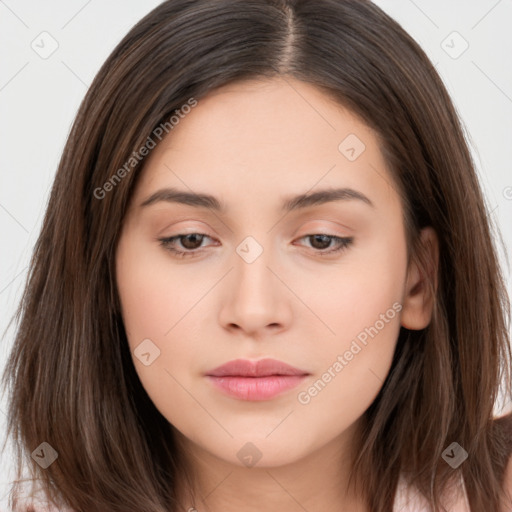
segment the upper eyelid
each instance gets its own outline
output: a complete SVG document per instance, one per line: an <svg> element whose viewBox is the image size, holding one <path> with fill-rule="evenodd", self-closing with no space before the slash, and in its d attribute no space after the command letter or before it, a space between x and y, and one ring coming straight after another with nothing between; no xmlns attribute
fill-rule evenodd
<svg viewBox="0 0 512 512"><path fill-rule="evenodd" d="M354 237L352 235L348 236L334 234L327 232L329 231L324 232L320 231L316 232L313 231L294 238L294 240L299 240L307 238L316 235L321 235L326 236L333 239L343 240L347 240L347 239L352 241ZM179 233L174 235L163 237L158 238L159 241L171 241L169 240L177 241L181 238L190 235L194 234L202 236L218 242L216 238L205 233L198 231L192 231L185 233ZM191 250L186 251L188 252L195 252L199 251L202 247L197 249Z"/></svg>
<svg viewBox="0 0 512 512"><path fill-rule="evenodd" d="M321 226L316 226L308 228L302 236L321 234L327 235L335 237L346 238L352 236L353 228L336 221L326 219L322 220L318 219L314 219L311 221L320 223L325 222L338 226L338 230L342 228L345 233L341 232L340 234L335 233L336 228ZM190 234L197 234L207 236L211 238L215 238L215 235L209 235L206 231L204 227L190 227L178 228L176 234L166 236L162 236L162 238L170 238L176 236L184 236ZM294 234L302 230L303 228L293 230Z"/></svg>

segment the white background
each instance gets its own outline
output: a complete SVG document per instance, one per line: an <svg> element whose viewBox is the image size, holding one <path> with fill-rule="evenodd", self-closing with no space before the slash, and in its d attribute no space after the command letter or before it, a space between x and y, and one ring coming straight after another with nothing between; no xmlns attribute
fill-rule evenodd
<svg viewBox="0 0 512 512"><path fill-rule="evenodd" d="M0 229L0 372L12 343L13 329L4 332L20 298L32 249L38 235L50 189L67 134L80 102L97 71L117 43L136 22L160 2L155 0L88 0L51 0L43 2L24 0L0 0L0 43L3 50L0 56ZM510 292L512 288L508 265L512 243L512 59L512 2L508 0L389 0L377 0L377 4L398 21L422 46L443 78L466 128L486 196L491 217L501 229L504 243L500 254ZM7 510L5 496L10 478L11 456L8 449L0 458L0 510ZM45 30L58 42L58 49L45 60L30 47ZM4 440L5 396L0 403L0 442ZM453 58L465 43L454 32L458 32L470 47L457 58Z"/></svg>

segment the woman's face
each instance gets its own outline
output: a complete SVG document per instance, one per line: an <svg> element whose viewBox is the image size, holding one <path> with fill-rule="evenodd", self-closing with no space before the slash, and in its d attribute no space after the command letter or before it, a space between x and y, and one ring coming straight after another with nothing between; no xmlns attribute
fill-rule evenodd
<svg viewBox="0 0 512 512"><path fill-rule="evenodd" d="M287 78L231 84L198 101L150 154L124 223L116 258L118 287L124 321L134 364L144 388L162 415L197 449L237 465L275 466L290 463L336 441L348 441L358 421L377 395L390 368L400 326L424 328L430 316L413 290L418 272L408 267L401 202L378 146L375 134L355 117L308 84ZM296 369L290 373L277 363L258 367L252 363L271 358ZM222 372L214 370L232 360L247 360Z"/></svg>

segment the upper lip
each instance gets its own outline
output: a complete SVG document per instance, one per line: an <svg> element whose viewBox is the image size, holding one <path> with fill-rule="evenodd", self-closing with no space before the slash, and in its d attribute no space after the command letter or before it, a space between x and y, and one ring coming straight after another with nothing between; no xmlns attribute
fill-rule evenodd
<svg viewBox="0 0 512 512"><path fill-rule="evenodd" d="M309 373L278 360L268 358L263 360L254 361L243 359L232 360L208 372L206 375L218 377L232 376L251 377L262 377L276 375L288 376L305 375Z"/></svg>

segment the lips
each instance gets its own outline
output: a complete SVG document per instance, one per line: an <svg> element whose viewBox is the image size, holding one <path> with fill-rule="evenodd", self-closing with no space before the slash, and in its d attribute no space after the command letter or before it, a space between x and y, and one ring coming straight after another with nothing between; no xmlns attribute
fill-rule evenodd
<svg viewBox="0 0 512 512"><path fill-rule="evenodd" d="M238 359L222 365L207 373L206 378L219 389L228 395L243 400L252 400L257 401L268 400L285 392L297 386L310 373L274 359L264 359L257 361Z"/></svg>
<svg viewBox="0 0 512 512"><path fill-rule="evenodd" d="M210 376L221 377L229 376L250 377L263 377L275 375L287 376L302 375L307 375L307 372L291 366L283 362L273 359L264 359L257 361L253 361L241 359L237 359L224 364L206 374Z"/></svg>

